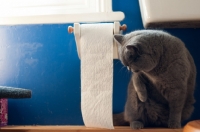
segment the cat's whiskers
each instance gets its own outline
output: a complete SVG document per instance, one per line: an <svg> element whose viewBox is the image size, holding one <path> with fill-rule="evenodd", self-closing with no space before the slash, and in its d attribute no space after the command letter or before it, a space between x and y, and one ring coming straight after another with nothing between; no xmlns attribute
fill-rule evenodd
<svg viewBox="0 0 200 132"><path fill-rule="evenodd" d="M114 64L116 65L122 62L120 61L118 61Z"/></svg>
<svg viewBox="0 0 200 132"><path fill-rule="evenodd" d="M127 70L127 67L125 66L124 66L119 70L118 74L119 73L123 70L124 70L124 67L126 69L125 71L125 75L126 79L128 74L129 77L131 71ZM124 74L123 73L123 75L124 75Z"/></svg>
<svg viewBox="0 0 200 132"><path fill-rule="evenodd" d="M123 66L122 67L118 72L119 73L125 68L127 67Z"/></svg>

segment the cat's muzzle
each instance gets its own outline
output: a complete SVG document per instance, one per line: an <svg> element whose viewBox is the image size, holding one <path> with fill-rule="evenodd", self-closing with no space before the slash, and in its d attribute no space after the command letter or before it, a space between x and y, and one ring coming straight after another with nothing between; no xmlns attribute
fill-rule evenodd
<svg viewBox="0 0 200 132"><path fill-rule="evenodd" d="M127 68L129 71L135 72L139 72L139 70L135 70L131 69L128 65Z"/></svg>

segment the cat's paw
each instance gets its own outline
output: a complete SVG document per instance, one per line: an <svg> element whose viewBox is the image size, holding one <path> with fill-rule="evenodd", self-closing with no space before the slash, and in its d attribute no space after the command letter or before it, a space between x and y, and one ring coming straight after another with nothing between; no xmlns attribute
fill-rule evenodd
<svg viewBox="0 0 200 132"><path fill-rule="evenodd" d="M144 128L144 124L142 122L138 121L132 121L134 122L130 122L130 127L133 129L140 129Z"/></svg>
<svg viewBox="0 0 200 132"><path fill-rule="evenodd" d="M138 93L138 97L141 102L146 102L147 98L147 94L145 92L144 94Z"/></svg>
<svg viewBox="0 0 200 132"><path fill-rule="evenodd" d="M168 123L168 127L171 128L176 129L177 128L181 128L181 123L176 122L172 122L172 121Z"/></svg>
<svg viewBox="0 0 200 132"><path fill-rule="evenodd" d="M147 96L139 96L140 101L142 102L146 102L147 98Z"/></svg>

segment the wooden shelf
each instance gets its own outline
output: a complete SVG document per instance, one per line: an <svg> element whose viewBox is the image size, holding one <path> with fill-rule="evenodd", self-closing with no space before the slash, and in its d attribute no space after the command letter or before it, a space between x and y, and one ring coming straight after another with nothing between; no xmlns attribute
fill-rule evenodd
<svg viewBox="0 0 200 132"><path fill-rule="evenodd" d="M200 120L195 120L193 121L189 121L191 122L187 123L183 130L183 132L200 132Z"/></svg>
<svg viewBox="0 0 200 132"><path fill-rule="evenodd" d="M180 129L176 129L158 128L143 129L137 130L133 130L128 127L115 127L115 129L111 130L105 129L91 128L87 128L83 126L5 126L0 128L0 132L67 132L98 132L109 132L113 131L118 132L181 132L184 130Z"/></svg>

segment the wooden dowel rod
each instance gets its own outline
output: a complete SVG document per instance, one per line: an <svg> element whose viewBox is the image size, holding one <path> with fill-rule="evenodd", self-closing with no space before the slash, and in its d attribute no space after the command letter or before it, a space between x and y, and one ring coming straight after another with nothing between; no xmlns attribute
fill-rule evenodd
<svg viewBox="0 0 200 132"><path fill-rule="evenodd" d="M68 26L68 33L73 33L74 32L74 28L72 26ZM120 30L121 30L125 31L127 28L126 24L122 24L124 25L120 26Z"/></svg>

